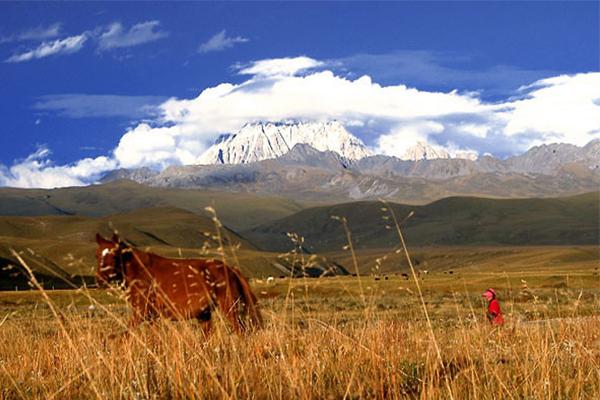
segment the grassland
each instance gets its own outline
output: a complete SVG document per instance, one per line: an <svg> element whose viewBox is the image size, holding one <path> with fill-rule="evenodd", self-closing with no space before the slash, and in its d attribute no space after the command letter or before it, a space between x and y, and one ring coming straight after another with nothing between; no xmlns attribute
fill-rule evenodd
<svg viewBox="0 0 600 400"><path fill-rule="evenodd" d="M141 399L236 398L376 398L473 399L523 398L534 399L598 398L600 394L600 280L597 246L491 247L442 247L416 248L413 257L415 275L396 249L374 249L358 251L353 258L351 248L329 254L329 258L357 266L356 275L318 278L254 278L251 283L259 298L265 321L264 328L242 336L233 334L217 313L213 332L206 338L195 322L160 321L135 328L128 327L129 311L120 290L81 289L77 290L0 292L0 398L137 398ZM481 292L492 285L498 291L507 322L506 326L492 329L485 320ZM307 267L315 258L297 251L287 254ZM250 248L236 251L241 264L255 259Z"/></svg>
<svg viewBox="0 0 600 400"><path fill-rule="evenodd" d="M220 226L226 242L219 242L213 231L219 222L180 209L164 207L104 217L5 217L0 220L0 231L7 233L0 240L0 261L16 263L10 249L17 249L32 269L54 274L56 279L91 275L94 267L92 234L97 230L110 234L109 222L133 243L168 256L217 256L241 266L258 297L266 321L263 329L235 336L217 313L213 332L206 338L195 322L160 321L130 329L129 310L119 289L36 290L0 292L0 399L35 398L77 399L304 398L523 399L600 399L600 249L597 244L531 245L525 241L515 245L480 243L448 246L430 245L410 246L412 269L397 238L380 247L377 230L345 231L351 221L362 218L360 210L334 221L324 213L327 223L336 223L335 241L318 254L306 252L306 242L300 236L286 235L285 255L262 250L244 236ZM571 215L559 201L553 206L544 201L516 214L530 216L525 223L538 221L534 209L542 207L553 218L563 218L574 236L578 231L593 232L590 221ZM275 264L306 269L322 263L338 263L357 276L289 279ZM481 292L491 286L498 291L507 324L495 329L487 324ZM483 213L477 201L464 211L456 204L460 218L453 222L477 220L468 216ZM357 237L374 236L370 246L355 246ZM380 203L372 215L362 211L382 225ZM580 211L589 206L586 198L573 198L568 203L579 202ZM386 233L398 234L396 225L388 218ZM434 212L428 214L431 230L444 224L431 218ZM495 206L497 219L512 209ZM590 220L598 206L585 215ZM509 213L513 224L518 219Z"/></svg>
<svg viewBox="0 0 600 400"><path fill-rule="evenodd" d="M527 398L533 399L598 398L600 389L600 321L597 316L600 305L599 276L589 271L574 271L567 287L547 289L532 277L524 282L518 273L507 273L504 280L493 274L464 273L460 279L441 272L431 272L420 282L431 324L427 323L414 281L397 276L377 279L373 276L300 279L253 280L252 285L260 297L266 328L243 336L228 334L228 327L217 320L216 328L207 339L193 322L162 322L133 329L127 328L128 310L118 292L91 290L47 292L48 300L38 291L0 293L0 398L112 398L387 398L468 399ZM491 329L484 320L484 306L479 295L489 282L496 283L508 324L500 329Z"/></svg>

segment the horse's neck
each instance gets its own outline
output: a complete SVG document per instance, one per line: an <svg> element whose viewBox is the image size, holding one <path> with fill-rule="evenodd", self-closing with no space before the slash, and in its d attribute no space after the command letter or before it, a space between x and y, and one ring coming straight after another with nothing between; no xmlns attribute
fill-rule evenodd
<svg viewBox="0 0 600 400"><path fill-rule="evenodd" d="M152 261L152 254L141 251L132 248L132 253L131 258L126 264L125 276L130 279L137 279L140 275L140 274L144 275L148 272L151 267Z"/></svg>

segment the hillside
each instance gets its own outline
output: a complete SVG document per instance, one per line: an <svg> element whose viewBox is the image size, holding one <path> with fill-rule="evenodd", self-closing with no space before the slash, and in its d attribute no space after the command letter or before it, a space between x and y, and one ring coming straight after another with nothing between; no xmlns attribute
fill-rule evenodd
<svg viewBox="0 0 600 400"><path fill-rule="evenodd" d="M599 244L599 192L566 198L534 199L510 199L506 200L462 197L447 198L422 206L413 206L389 203L400 221L413 211L414 215L403 226L408 244L414 246L443 245L545 245ZM398 245L398 239L394 230L385 227L390 225L390 220L383 219L389 214L381 209L385 206L380 202L355 202L328 206L309 208L274 222L265 224L244 232L243 235L264 249L271 251L285 251L290 249L291 245L286 233L294 232L304 236L306 249L312 252L337 251L347 243L340 221L332 220L332 216L346 217L356 247L360 249L373 248L388 248Z"/></svg>
<svg viewBox="0 0 600 400"><path fill-rule="evenodd" d="M493 247L519 248L519 257L525 259L543 250L523 250L527 247L542 245L557 247L574 246L597 245L599 241L599 192L565 198L500 200L468 197L451 197L422 206L391 203L387 207L379 202L356 202L308 208L276 220L268 213L271 206L282 214L286 209L283 201L270 203L268 198L242 201L251 197L230 197L221 193L221 205L227 218L236 220L238 226L247 226L263 218L264 224L243 230L233 229L226 224L223 230L226 256L233 263L239 264L245 273L254 277L289 276L295 260L278 257L293 248L287 232L296 232L305 238L304 247L308 252L319 253L312 274L319 275L328 269L342 274L353 271L352 262L342 250L347 241L341 224L330 216L346 217L359 255L361 273L370 273L376 259L388 253L398 245L398 240L383 208L390 207L402 221L412 210L414 214L403 226L407 242L415 252L417 263L426 262L435 267L468 265L472 251L482 260L495 257ZM217 257L214 223L203 208L191 201L195 199L207 199L209 194L191 190L171 190L177 196L170 197L165 189L149 188L129 183L118 183L109 185L48 191L17 191L18 204L34 204L28 211L52 211L34 205L51 204L57 214L57 204L68 205L70 209L93 213L106 212L113 207L128 207L165 200L182 200L198 210L199 214L171 206L144 208L102 216L68 215L62 207L63 215L33 216L0 216L0 288L27 287L23 275L3 268L17 263L10 249L16 249L49 286L60 286L65 279L79 284L93 275L95 267L94 250L94 234L99 232L108 237L114 228L131 243L166 256L181 257ZM386 272L399 272L406 267L398 257L391 257L392 263L383 267ZM588 246L586 263L598 258ZM142 198L145 189L158 197ZM167 198L161 199L154 190L165 191ZM563 250L556 250L552 259L560 259ZM230 245L238 247L235 259ZM129 199L126 189L134 188Z"/></svg>
<svg viewBox="0 0 600 400"><path fill-rule="evenodd" d="M224 224L235 229L246 229L263 222L277 219L291 214L303 208L302 204L293 200L272 196L268 197L257 194L242 194L202 190L149 187L129 181L118 181L100 185L46 190L42 189L22 189L0 188L0 215L11 216L79 215L84 216L103 216L140 209L156 207L175 207L201 215L206 215L205 206L212 206L217 212Z"/></svg>
<svg viewBox="0 0 600 400"><path fill-rule="evenodd" d="M68 278L72 275L92 275L95 267L95 245L94 237L97 232L109 237L115 229L132 244L144 248L148 247L167 249L172 255L177 255L178 249L182 249L190 256L198 256L200 249L204 246L215 249L219 246L216 239L210 235L204 234L215 232L213 221L209 218L171 207L146 209L103 217L63 216L29 217L0 217L0 258L4 259L4 264L10 263L17 264L10 250L14 249L20 252L36 271L47 275ZM241 249L252 251L256 249L252 244L229 229L223 228L223 241L226 246L238 244Z"/></svg>
<svg viewBox="0 0 600 400"><path fill-rule="evenodd" d="M113 233L113 228L135 245L142 246L165 245L175 247L201 247L206 239L203 232L211 232L215 230L213 222L210 218L172 207L158 207L160 208L141 209L130 212L101 217L67 216L21 217L12 217L4 216L0 217L0 237L39 240L51 240L69 242L93 242L96 231L107 236ZM245 248L254 248L250 243L229 229L225 228L226 240L241 244Z"/></svg>
<svg viewBox="0 0 600 400"><path fill-rule="evenodd" d="M28 287L25 272L11 250L16 250L47 287L68 287L68 281L78 286L84 281L92 285L96 266L95 251L96 247L95 234L98 232L109 238L115 228L120 236L136 247L168 257L205 258L222 257L214 223L210 218L172 207L159 207L100 217L72 216L0 217L0 290ZM239 266L246 275L256 277L298 275L302 270L294 267L294 261L280 258L279 254L260 251L249 241L226 227L220 228L226 261ZM319 256L307 273L318 276L324 273L347 274L346 269Z"/></svg>

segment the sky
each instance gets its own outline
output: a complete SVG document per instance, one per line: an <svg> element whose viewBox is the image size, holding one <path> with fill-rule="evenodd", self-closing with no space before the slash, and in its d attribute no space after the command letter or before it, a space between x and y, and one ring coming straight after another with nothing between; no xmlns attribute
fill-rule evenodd
<svg viewBox="0 0 600 400"><path fill-rule="evenodd" d="M418 140L455 152L463 151L507 157L544 143L563 142L581 145L600 137L600 2L447 2L174 2L97 2L0 2L0 186L51 187L90 184L110 169L148 167L160 169L173 164L192 164L220 134L234 132L248 121L338 120L377 153L398 156Z"/></svg>

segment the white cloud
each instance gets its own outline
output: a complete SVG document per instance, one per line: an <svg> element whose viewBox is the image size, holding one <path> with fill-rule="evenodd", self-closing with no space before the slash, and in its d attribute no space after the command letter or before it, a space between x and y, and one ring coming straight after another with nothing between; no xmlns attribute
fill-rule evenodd
<svg viewBox="0 0 600 400"><path fill-rule="evenodd" d="M130 130L123 136L114 152L114 156L122 168L132 168L147 165L163 168L173 164L192 164L205 148L205 141L185 134L184 129L178 126L152 128L145 122Z"/></svg>
<svg viewBox="0 0 600 400"><path fill-rule="evenodd" d="M401 132L402 121L417 118L428 119L454 113L478 113L488 108L475 98L455 93L436 93L424 92L402 86L381 87L365 76L356 80L349 80L335 75L329 71L317 71L304 76L298 76L293 73L319 65L318 61L305 58L260 61L243 70L244 74L256 73L246 81L238 85L225 83L202 91L197 98L189 100L170 99L161 106L164 113L163 122L166 126L153 128L146 124L142 124L126 133L115 150L115 156L121 165L132 167L147 165L162 166L172 163L185 164L194 163L217 134L232 132L248 121L301 119L312 120L336 119L357 128L375 121L384 121L387 128L396 133ZM418 138L426 139L426 135Z"/></svg>
<svg viewBox="0 0 600 400"><path fill-rule="evenodd" d="M523 132L543 133L543 136L537 140L543 143L549 139L560 142L566 142L578 145L584 145L594 138L598 137L600 126L600 80L600 72L574 75L562 75L538 81L522 90L528 92L527 97L507 104L508 112L499 114L508 121L503 131L506 135L517 135Z"/></svg>
<svg viewBox="0 0 600 400"><path fill-rule="evenodd" d="M23 31L18 34L7 36L0 38L0 43L3 43L19 41L42 40L52 38L60 35L61 27L61 23L55 23L46 27L42 25L32 28Z"/></svg>
<svg viewBox="0 0 600 400"><path fill-rule="evenodd" d="M23 53L15 54L7 59L6 62L15 63L29 61L33 59L39 59L53 55L66 54L71 54L80 51L88 38L88 33L83 33L83 34L55 40L51 42L44 42L34 49Z"/></svg>
<svg viewBox="0 0 600 400"><path fill-rule="evenodd" d="M232 48L235 44L249 42L249 39L241 36L229 37L226 34L226 30L222 30L213 36L205 42L199 45L198 52L202 53L206 53L214 51L220 51L224 50L228 48Z"/></svg>
<svg viewBox="0 0 600 400"><path fill-rule="evenodd" d="M98 179L102 173L116 168L117 164L114 160L103 156L95 158L86 158L69 165L56 166L49 160L50 152L47 148L42 147L24 160L15 164L9 168L0 168L0 186L6 186L24 188L50 188L70 186L80 186L91 183L96 179Z"/></svg>
<svg viewBox="0 0 600 400"><path fill-rule="evenodd" d="M382 134L377 140L377 145L376 152L385 155L401 157L405 154L408 149L418 142L429 142L428 137L443 132L444 126L438 122L428 121L419 121L413 123L403 124L398 126L388 133Z"/></svg>
<svg viewBox="0 0 600 400"><path fill-rule="evenodd" d="M18 63L47 57L52 55L69 54L77 52L83 48L84 44L90 40L97 41L98 49L103 50L135 46L161 39L168 36L168 32L157 30L160 25L160 21L146 21L132 26L129 30L125 30L122 24L116 22L105 28L97 28L78 35L41 43L37 48L24 52L14 54L4 61L11 63ZM24 32L17 36L0 39L0 42L20 40L33 40L57 36L60 32L60 24L55 24L45 28L40 27Z"/></svg>
<svg viewBox="0 0 600 400"><path fill-rule="evenodd" d="M133 25L127 32L121 23L116 22L110 25L105 32L99 36L99 49L106 50L116 48L131 47L161 39L168 36L168 32L156 30L160 25L159 21L154 20L140 23Z"/></svg>
<svg viewBox="0 0 600 400"><path fill-rule="evenodd" d="M470 135L480 138L485 138L490 130L490 126L484 124L470 123L463 123L465 124L460 124L457 128Z"/></svg>
<svg viewBox="0 0 600 400"><path fill-rule="evenodd" d="M562 141L581 145L598 136L600 130L599 105L594 102L600 95L599 73L559 77L537 82L526 90L527 98L499 103L485 103L473 93L443 92L427 92L401 85L381 86L366 76L353 80L338 76L328 70L318 70L298 75L302 71L322 66L321 62L305 57L257 61L239 72L252 75L246 81L236 85L225 83L203 90L197 98L186 100L172 99L162 104L164 126L154 128L144 124L128 131L115 150L117 161L129 167L148 165L163 166L170 163L187 164L194 162L218 134L235 131L246 122L262 120L277 121L294 119L303 120L339 120L382 153L399 156L418 140L445 147L451 154L466 152L482 154L491 150L497 155L516 153L543 142Z"/></svg>
<svg viewBox="0 0 600 400"><path fill-rule="evenodd" d="M256 61L245 67L238 66L239 74L244 75L252 75L265 77L272 76L291 76L303 71L319 67L325 64L324 63L308 57L301 56L299 57L262 60Z"/></svg>

